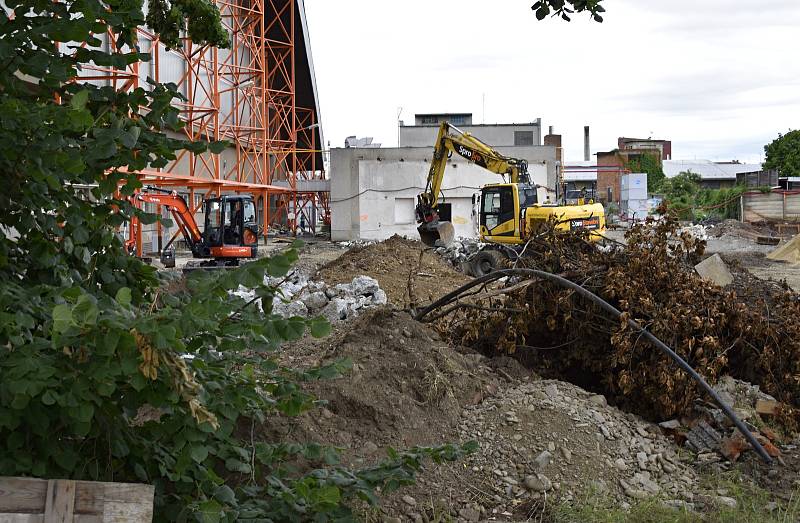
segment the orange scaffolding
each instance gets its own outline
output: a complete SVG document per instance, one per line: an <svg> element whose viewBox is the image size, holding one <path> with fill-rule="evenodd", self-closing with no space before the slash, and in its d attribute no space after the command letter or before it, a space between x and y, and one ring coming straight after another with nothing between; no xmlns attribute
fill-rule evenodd
<svg viewBox="0 0 800 523"><path fill-rule="evenodd" d="M184 37L182 49L167 49L148 28L139 28L139 49L152 55L150 62L135 63L123 70L84 64L79 80L103 83L119 89L147 88L147 77L159 82L175 84L186 100L175 104L185 125L181 137L193 141L227 140L232 145L220 154L197 154L184 150L165 168L138 173L143 183L167 187L184 188L190 193L190 205L197 211L196 193L206 197L227 192L252 193L261 212L265 238L270 225L281 224L295 234L298 222L305 221L313 232L318 222L328 222L327 195L318 191L304 191L303 182L324 179L317 108L297 106L297 47L307 45L298 16L304 16L302 2L298 0L214 0L220 11L223 25L230 33L231 47L226 49L198 45ZM114 48L113 34L106 34L103 41L109 50ZM137 249L142 255L140 229L137 233ZM303 47L303 57L310 51Z"/></svg>

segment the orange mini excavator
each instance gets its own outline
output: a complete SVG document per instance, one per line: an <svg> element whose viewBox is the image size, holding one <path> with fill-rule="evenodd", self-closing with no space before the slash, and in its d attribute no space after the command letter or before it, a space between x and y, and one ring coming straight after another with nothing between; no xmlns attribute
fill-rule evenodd
<svg viewBox="0 0 800 523"><path fill-rule="evenodd" d="M164 206L170 211L179 229L190 248L194 258L205 259L198 266L205 268L236 266L241 258L253 258L257 257L258 237L261 231L258 225L255 206L251 195L225 195L204 200L204 228L201 232L190 208L185 199L176 192L146 185L135 197L140 202L152 203ZM174 267L174 252L171 248L172 239L161 251L161 259L165 266Z"/></svg>

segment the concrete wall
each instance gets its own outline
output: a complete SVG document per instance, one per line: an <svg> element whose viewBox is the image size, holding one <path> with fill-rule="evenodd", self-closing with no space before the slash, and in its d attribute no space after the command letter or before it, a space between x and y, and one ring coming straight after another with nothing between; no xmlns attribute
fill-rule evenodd
<svg viewBox="0 0 800 523"><path fill-rule="evenodd" d="M529 131L533 133L533 146L542 145L541 120L537 118L536 122L520 124L475 125L457 126L460 130L470 133L492 147L515 146L515 131ZM433 147L437 137L439 129L439 125L431 125L427 126L399 126L400 147Z"/></svg>
<svg viewBox="0 0 800 523"><path fill-rule="evenodd" d="M414 211L417 195L424 190L433 151L431 147L418 148L382 149L331 149L331 234L334 241L361 239L382 240L396 234L413 238L418 238ZM452 204L452 220L458 237L477 237L476 221L473 214L472 197L484 184L502 182L501 177L454 155L447 168L443 188L446 201ZM556 182L555 147L534 146L530 147L497 147L502 154L527 159L533 183L553 188ZM542 202L547 195L546 189L539 189L539 197Z"/></svg>

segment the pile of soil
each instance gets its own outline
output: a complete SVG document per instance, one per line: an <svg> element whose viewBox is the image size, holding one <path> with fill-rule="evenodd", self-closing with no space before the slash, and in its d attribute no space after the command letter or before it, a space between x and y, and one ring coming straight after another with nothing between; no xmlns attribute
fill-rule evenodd
<svg viewBox="0 0 800 523"><path fill-rule="evenodd" d="M458 462L427 466L419 475L417 484L383 498L382 515L411 521L435 519L437 514L470 521L492 517L498 520L522 521L545 501L577 499L591 489L600 489L621 500L657 493L671 499L690 498L696 477L676 456L676 447L660 434L657 427L607 405L605 400L567 383L540 380L513 359L501 356L491 359L465 348L457 350L445 344L433 330L415 321L407 314L382 307L339 327L328 340L295 342L280 355L284 363L297 367L329 363L349 357L354 369L343 378L306 384L307 390L328 404L305 415L271 424L294 441L327 443L341 447L344 464L357 468L377 463L386 457L385 449L478 441L478 451Z"/></svg>
<svg viewBox="0 0 800 523"><path fill-rule="evenodd" d="M436 333L415 321L407 314L382 307L365 314L345 325L339 326L331 337L316 342L306 339L288 346L281 355L282 362L295 367L313 366L348 359L352 362L352 371L339 379L307 383L307 391L328 403L322 410L290 420L292 437L296 440L325 442L342 447L345 464L359 464L371 457L386 456L378 447L404 448L419 445L430 446L453 442L458 439L457 422L462 408L482 401L484 397L497 392L503 379L488 366L484 357L471 351L461 354L442 342Z"/></svg>
<svg viewBox="0 0 800 523"><path fill-rule="evenodd" d="M376 279L383 290L387 293L390 303L400 307L428 303L438 298L448 290L455 288L469 280L467 276L457 271L433 251L427 248L420 242L411 240L395 235L383 242L370 245L351 248L340 257L328 263L319 270L316 278L323 280L331 286L341 283L349 283L356 276L365 275ZM411 296L409 296L409 282L411 282Z"/></svg>

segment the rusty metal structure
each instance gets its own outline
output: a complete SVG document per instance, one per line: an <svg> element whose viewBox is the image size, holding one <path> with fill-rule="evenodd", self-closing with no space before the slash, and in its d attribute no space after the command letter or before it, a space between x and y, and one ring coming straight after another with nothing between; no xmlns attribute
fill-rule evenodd
<svg viewBox="0 0 800 523"><path fill-rule="evenodd" d="M327 184L323 162L319 108L303 0L212 0L219 8L224 26L230 33L231 49L200 46L184 38L182 49L167 49L147 27L139 28L139 48L152 56L150 61L133 64L124 70L85 65L79 80L95 82L121 89L147 88L147 78L163 83L173 82L186 100L176 103L185 126L180 137L193 141L227 140L230 144L221 154L180 152L175 160L162 169L140 172L140 179L147 184L174 188L186 194L194 211L198 211L204 198L226 192L253 193L261 216L265 236L270 227L277 225L293 234L303 222L313 233L319 224L329 222ZM138 255L143 253L141 227L134 227ZM113 35L102 35L103 45L113 48ZM159 244L162 231L158 226Z"/></svg>

